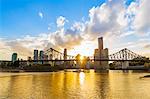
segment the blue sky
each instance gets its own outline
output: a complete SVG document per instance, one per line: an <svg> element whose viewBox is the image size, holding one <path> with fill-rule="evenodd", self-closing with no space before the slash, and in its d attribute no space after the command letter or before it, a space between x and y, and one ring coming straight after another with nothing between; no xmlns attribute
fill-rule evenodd
<svg viewBox="0 0 150 99"><path fill-rule="evenodd" d="M48 32L47 26L50 24L54 25L52 29L52 31L55 31L56 29L56 22L57 17L61 16L65 16L69 21L69 23L66 27L70 25L75 21L81 21L83 17L86 20L88 17L89 9L90 9L94 6L98 6L107 1L108 0L77 0L79 1L73 0L0 0L1 8L0 8L1 13L0 18L1 19L0 26L0 36L5 37L11 38L15 38L19 37L23 35L36 35L42 32ZM38 15L39 12L43 13L43 19L41 19ZM134 0L127 0L126 3L128 5Z"/></svg>
<svg viewBox="0 0 150 99"><path fill-rule="evenodd" d="M70 24L75 21L81 21L82 17L83 17L86 19L88 15L88 10L94 6L102 5L101 4L105 1L103 0L77 0L79 1L73 0L1 0L1 20L2 18L0 25L1 27L0 32L0 36L4 37L8 37L15 38L20 36L29 34L32 35L36 35L39 33L44 32L48 32L48 24L50 24L54 25L52 30L55 31L56 27L55 28L56 24L55 22L58 16L64 16L69 20ZM39 12L43 13L43 19L41 19L38 15Z"/></svg>
<svg viewBox="0 0 150 99"><path fill-rule="evenodd" d="M71 54L75 54L79 53L85 55L92 55L95 48L97 48L97 38L103 35L104 39L105 47L108 47L110 50L110 54L118 50L126 47L137 52L141 54L150 56L150 51L149 53L150 45L150 27L149 12L150 8L148 4L150 3L149 0L0 0L0 59L6 58L14 52L20 53L20 56L25 57L32 54L33 49L38 49L42 50L50 47L54 47L57 49L61 50L66 47L68 48Z"/></svg>

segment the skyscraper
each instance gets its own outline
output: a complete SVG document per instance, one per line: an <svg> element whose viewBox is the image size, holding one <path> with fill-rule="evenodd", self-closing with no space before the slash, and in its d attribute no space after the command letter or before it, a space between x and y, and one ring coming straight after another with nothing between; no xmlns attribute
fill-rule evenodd
<svg viewBox="0 0 150 99"><path fill-rule="evenodd" d="M12 56L12 62L15 62L17 59L17 53L13 53Z"/></svg>
<svg viewBox="0 0 150 99"><path fill-rule="evenodd" d="M44 59L44 51L41 50L40 52L39 59L42 60Z"/></svg>
<svg viewBox="0 0 150 99"><path fill-rule="evenodd" d="M38 59L38 50L34 50L34 61L37 61ZM37 63L39 62L34 62Z"/></svg>
<svg viewBox="0 0 150 99"><path fill-rule="evenodd" d="M39 59L42 60L44 60L44 51L41 50L40 52ZM39 63L43 64L43 62L42 61Z"/></svg>

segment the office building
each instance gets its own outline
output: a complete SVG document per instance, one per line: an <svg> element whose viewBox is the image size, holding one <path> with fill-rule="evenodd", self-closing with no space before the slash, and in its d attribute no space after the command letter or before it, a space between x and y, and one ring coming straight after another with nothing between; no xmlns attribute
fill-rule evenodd
<svg viewBox="0 0 150 99"><path fill-rule="evenodd" d="M41 50L39 54L39 60L44 60L44 51ZM40 64L43 64L43 61L40 61Z"/></svg>
<svg viewBox="0 0 150 99"><path fill-rule="evenodd" d="M38 63L38 50L34 50L34 60L35 62L33 63Z"/></svg>
<svg viewBox="0 0 150 99"><path fill-rule="evenodd" d="M39 59L42 60L44 60L44 51L40 51Z"/></svg>
<svg viewBox="0 0 150 99"><path fill-rule="evenodd" d="M12 62L18 61L17 60L17 53L13 53L12 56Z"/></svg>

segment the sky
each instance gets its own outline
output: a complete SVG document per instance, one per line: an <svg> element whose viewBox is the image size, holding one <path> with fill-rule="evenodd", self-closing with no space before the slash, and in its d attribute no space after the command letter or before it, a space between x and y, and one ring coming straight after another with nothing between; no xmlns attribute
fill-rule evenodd
<svg viewBox="0 0 150 99"><path fill-rule="evenodd" d="M0 59L10 59L13 52L18 53L19 57L25 59L29 56L33 56L33 49L45 50L51 47L60 51L63 51L64 47L68 49L68 54L75 55L79 53L86 56L92 56L94 52L94 49L98 48L98 44L97 38L102 36L104 39L104 48L109 48L109 53L111 54L116 52L124 48L127 48L141 55L145 56L150 57L150 18L149 20L150 12L149 14L150 6L150 0L0 0Z"/></svg>

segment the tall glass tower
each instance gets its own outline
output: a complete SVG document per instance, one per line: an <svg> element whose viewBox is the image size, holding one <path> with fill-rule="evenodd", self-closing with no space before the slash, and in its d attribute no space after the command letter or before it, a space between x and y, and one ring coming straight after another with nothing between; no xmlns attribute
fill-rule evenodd
<svg viewBox="0 0 150 99"><path fill-rule="evenodd" d="M35 63L38 63L38 50L34 50L34 61L35 61ZM37 62L36 62L37 61Z"/></svg>
<svg viewBox="0 0 150 99"><path fill-rule="evenodd" d="M13 53L12 56L12 62L15 62L17 59L17 53Z"/></svg>

